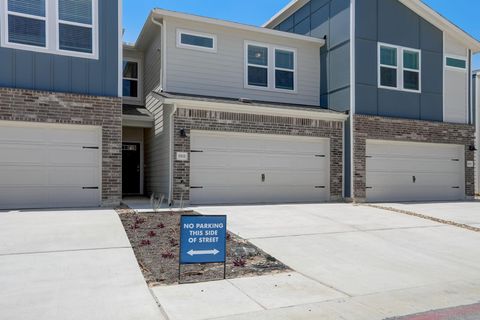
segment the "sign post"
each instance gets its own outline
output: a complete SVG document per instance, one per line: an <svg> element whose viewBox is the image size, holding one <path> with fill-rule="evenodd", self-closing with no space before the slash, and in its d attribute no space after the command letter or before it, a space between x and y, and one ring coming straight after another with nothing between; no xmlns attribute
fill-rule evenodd
<svg viewBox="0 0 480 320"><path fill-rule="evenodd" d="M224 280L226 276L226 221L227 219L225 215L219 216L183 215L182 214L180 224L180 248L179 271L179 280L180 282L181 268L181 264L197 264L220 263L224 263Z"/></svg>

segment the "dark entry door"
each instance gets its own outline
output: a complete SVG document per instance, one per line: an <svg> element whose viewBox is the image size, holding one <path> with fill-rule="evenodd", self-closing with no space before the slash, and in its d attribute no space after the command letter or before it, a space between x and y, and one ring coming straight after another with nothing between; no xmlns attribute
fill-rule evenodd
<svg viewBox="0 0 480 320"><path fill-rule="evenodd" d="M123 160L122 161L122 190L123 194L140 194L140 143L123 143L122 148L123 152L122 153Z"/></svg>

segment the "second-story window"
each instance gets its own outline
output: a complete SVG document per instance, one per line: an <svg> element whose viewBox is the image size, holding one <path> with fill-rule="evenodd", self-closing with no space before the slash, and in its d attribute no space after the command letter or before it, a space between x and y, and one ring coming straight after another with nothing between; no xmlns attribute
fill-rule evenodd
<svg viewBox="0 0 480 320"><path fill-rule="evenodd" d="M294 69L295 65L294 58L294 52L292 51L277 49L275 49L275 86L277 89L294 90Z"/></svg>
<svg viewBox="0 0 480 320"><path fill-rule="evenodd" d="M0 8L2 25L0 29L2 30L1 45L8 48L71 56L98 59L98 0L0 0Z"/></svg>
<svg viewBox="0 0 480 320"><path fill-rule="evenodd" d="M211 52L216 52L216 36L212 34L203 33L178 29L177 32L177 47L182 48Z"/></svg>
<svg viewBox="0 0 480 320"><path fill-rule="evenodd" d="M11 43L20 44L29 46L46 47L47 45L47 34L46 29L47 13L45 0L33 0L29 1L21 0L8 0L7 4L8 40Z"/></svg>
<svg viewBox="0 0 480 320"><path fill-rule="evenodd" d="M130 98L139 99L139 66L138 62L127 60L123 62L123 97Z"/></svg>
<svg viewBox="0 0 480 320"><path fill-rule="evenodd" d="M92 53L93 47L93 0L58 0L58 45L60 50L74 51L77 52Z"/></svg>
<svg viewBox="0 0 480 320"><path fill-rule="evenodd" d="M248 72L248 85L251 86L268 87L269 60L268 55L268 47L264 47L253 45L248 45L248 60L247 64Z"/></svg>
<svg viewBox="0 0 480 320"><path fill-rule="evenodd" d="M421 54L420 50L385 44L379 44L378 51L379 60L378 75L378 84L380 88L390 89L414 92L421 92Z"/></svg>
<svg viewBox="0 0 480 320"><path fill-rule="evenodd" d="M245 54L246 56L245 79L245 87L247 88L290 92L294 93L296 89L296 54L294 49L285 48L281 48L265 44L254 43L246 42Z"/></svg>

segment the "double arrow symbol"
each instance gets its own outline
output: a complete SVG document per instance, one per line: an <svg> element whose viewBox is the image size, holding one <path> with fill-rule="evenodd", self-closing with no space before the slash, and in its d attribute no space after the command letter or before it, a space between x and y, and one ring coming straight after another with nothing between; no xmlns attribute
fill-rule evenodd
<svg viewBox="0 0 480 320"><path fill-rule="evenodd" d="M217 255L220 251L216 250L218 249L208 250L193 250L193 249L187 252L187 254L191 256L200 255Z"/></svg>

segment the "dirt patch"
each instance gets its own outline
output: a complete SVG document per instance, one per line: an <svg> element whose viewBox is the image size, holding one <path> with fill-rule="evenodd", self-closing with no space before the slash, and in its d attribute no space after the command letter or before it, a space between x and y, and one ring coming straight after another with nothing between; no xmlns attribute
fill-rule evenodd
<svg viewBox="0 0 480 320"><path fill-rule="evenodd" d="M182 283L193 282L198 282L223 279L224 269L224 264L188 265L182 265L179 274L179 250L180 228L180 218L182 214L197 214L193 212L138 213L124 206L116 209L124 226L139 264L149 286L177 284L180 276ZM291 271L288 267L242 238L228 232L227 237L227 252L226 279Z"/></svg>

